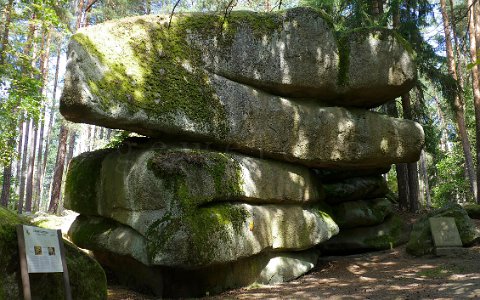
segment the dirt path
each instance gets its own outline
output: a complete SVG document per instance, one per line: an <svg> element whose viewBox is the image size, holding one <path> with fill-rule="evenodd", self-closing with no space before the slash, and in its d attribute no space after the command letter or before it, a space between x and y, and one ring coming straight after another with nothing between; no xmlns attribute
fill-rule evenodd
<svg viewBox="0 0 480 300"><path fill-rule="evenodd" d="M428 257L416 258L405 253L405 245L392 250L358 255L321 257L318 266L310 273L296 280L286 283L247 289L247 288L233 290L207 299L358 299L460 299L473 298L480 299L480 245L464 249L465 253L458 257ZM112 287L109 291L109 299L155 299L117 287ZM477 226L480 229L480 221L476 220Z"/></svg>

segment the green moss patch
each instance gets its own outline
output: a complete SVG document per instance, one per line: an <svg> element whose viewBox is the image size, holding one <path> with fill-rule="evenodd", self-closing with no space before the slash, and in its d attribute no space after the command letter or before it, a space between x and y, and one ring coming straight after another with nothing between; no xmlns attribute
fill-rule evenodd
<svg viewBox="0 0 480 300"><path fill-rule="evenodd" d="M199 30L204 30L203 26L208 26L212 30L218 26L218 17L208 15L204 17L195 17L191 16L175 18L170 28L166 28L165 20L153 20L147 21L140 18L127 19L116 24L114 28L108 28L106 41L98 40L104 35L96 34L97 39L91 38L82 33L74 34L73 39L85 48L89 54L95 56L104 65L108 67L101 80L88 82L90 89L101 101L102 108L106 110L115 108L115 103L120 102L132 113L142 110L152 117L169 123L182 122L190 122L200 130L216 133L217 137L224 137L227 131L224 109L209 81L207 74L200 66L201 52L188 44L187 36L194 25L199 26ZM109 40L113 39L122 49L122 53L113 53L109 51ZM106 57L105 53L112 53Z"/></svg>
<svg viewBox="0 0 480 300"><path fill-rule="evenodd" d="M480 204L475 204L471 203L464 206L464 208L470 218L475 219L480 219Z"/></svg>
<svg viewBox="0 0 480 300"><path fill-rule="evenodd" d="M65 203L67 208L87 215L98 215L97 199L98 185L101 181L100 176L103 161L106 155L112 152L112 150L100 150L98 151L84 153L72 160L69 166L65 188Z"/></svg>
<svg viewBox="0 0 480 300"><path fill-rule="evenodd" d="M21 299L21 285L19 265L16 226L19 224L31 225L28 221L0 207L0 254L0 274L0 299ZM64 241L65 245L65 252L70 278L73 299L107 299L107 290L105 273L98 263L67 241ZM32 294L35 299L43 299L47 300L64 299L63 284L63 278L61 273L50 273L48 274L30 274L30 279Z"/></svg>
<svg viewBox="0 0 480 300"><path fill-rule="evenodd" d="M479 238L479 234L476 229L475 225L461 206L457 204L451 203L439 209L432 211L420 219L414 224L406 250L409 253L416 256L420 256L434 253L434 246L428 219L432 217L453 217L460 235L463 245L467 246L471 245Z"/></svg>

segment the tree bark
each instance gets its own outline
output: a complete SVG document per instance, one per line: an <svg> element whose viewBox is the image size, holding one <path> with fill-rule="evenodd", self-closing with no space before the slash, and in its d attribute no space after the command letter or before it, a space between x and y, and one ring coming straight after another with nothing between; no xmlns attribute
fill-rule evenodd
<svg viewBox="0 0 480 300"><path fill-rule="evenodd" d="M4 207L8 207L8 203L10 202L10 190L11 186L12 170L12 164L10 161L4 168L3 174L2 191L0 199L0 205Z"/></svg>
<svg viewBox="0 0 480 300"><path fill-rule="evenodd" d="M84 0L80 0L78 1L77 14L78 12L76 23L76 29L80 28L82 26L82 22L84 13L83 10L84 4Z"/></svg>
<svg viewBox="0 0 480 300"><path fill-rule="evenodd" d="M55 115L53 111L54 106L55 108L56 100L56 96L58 83L59 71L61 52L61 42L57 50L57 57L55 73L54 85L52 93L52 108L50 112L50 117L48 127L47 129L46 142L45 150L43 156L44 157L42 169L43 177L45 176L46 168L48 157L50 145L50 139L51 133L54 123Z"/></svg>
<svg viewBox="0 0 480 300"><path fill-rule="evenodd" d="M447 13L446 0L440 0L442 17L443 19L445 38L447 62L449 73L455 81L457 88L454 97L454 107L457 127L460 137L465 160L465 167L469 183L470 191L475 199L477 199L476 183L473 159L470 147L470 144L465 123L464 106L463 97L457 74L453 48L452 43L449 17Z"/></svg>
<svg viewBox="0 0 480 300"><path fill-rule="evenodd" d="M407 164L403 163L395 164L397 176L397 182L398 198L399 206L402 210L406 210L408 207L409 190L408 189L408 177ZM388 115L397 118L398 116L398 112L395 100L393 100L386 105Z"/></svg>
<svg viewBox="0 0 480 300"><path fill-rule="evenodd" d="M32 133L33 137L33 144L29 158L27 176L26 186L25 203L25 212L31 212L32 210L33 194L34 172L35 165L36 151L38 135L38 131L36 122L32 118L31 124L33 131Z"/></svg>
<svg viewBox="0 0 480 300"><path fill-rule="evenodd" d="M426 155L424 150L422 150L420 161L420 165L421 173L423 177L424 186L425 202L426 208L429 209L431 208L431 196L429 188L429 179L427 169L427 164Z"/></svg>
<svg viewBox="0 0 480 300"><path fill-rule="evenodd" d="M22 153L23 153L22 158L21 174L20 181L19 195L18 212L20 214L22 213L25 195L26 179L27 166L28 148L29 143L30 139L30 123L29 121L25 121L25 128L24 143Z"/></svg>
<svg viewBox="0 0 480 300"><path fill-rule="evenodd" d="M6 6L5 11L5 20L4 29L1 40L1 46L2 46L0 54L0 65L3 65L5 61L7 46L8 48L9 31L11 22L11 18L13 5L14 0L9 0Z"/></svg>
<svg viewBox="0 0 480 300"><path fill-rule="evenodd" d="M16 172L16 185L17 193L19 193L20 181L21 174L22 158L22 152L24 140L24 130L25 122L24 122L20 120L19 129L19 141L17 147L17 151Z"/></svg>
<svg viewBox="0 0 480 300"><path fill-rule="evenodd" d="M69 137L68 144L68 153L67 151L65 166L66 164L67 168L70 162L73 157L75 145L76 139L76 132L72 130Z"/></svg>
<svg viewBox="0 0 480 300"><path fill-rule="evenodd" d="M43 113L43 117L40 121L39 130L39 137L37 157L36 170L35 175L34 198L34 211L37 211L39 207L41 199L41 187L43 183L43 171L42 167L43 157L43 148L45 125L45 121L47 117L48 110L47 110L45 101L43 101L41 113ZM50 47L51 33L51 29L47 29L47 32L45 38L45 48L42 53L40 65L41 69L42 83L41 94L45 96L46 100L46 86L48 79L49 67Z"/></svg>
<svg viewBox="0 0 480 300"><path fill-rule="evenodd" d="M408 177L409 204L409 210L412 212L417 212L419 208L419 184L418 177L417 163L407 163ZM412 116L412 112L410 100L410 95L407 93L402 96L402 106L405 119L413 120Z"/></svg>
<svg viewBox="0 0 480 300"><path fill-rule="evenodd" d="M68 130L64 123L61 125L59 136L59 142L56 161L55 169L53 178L52 189L51 197L48 211L54 214L58 213L61 191L65 160Z"/></svg>
<svg viewBox="0 0 480 300"><path fill-rule="evenodd" d="M479 70L478 65L473 65L471 70L472 76L472 86L474 102L475 113L476 129L476 152L477 163L476 167L477 177L477 183L480 179L480 91ZM472 62L477 62L476 44L475 23L475 10L473 6L473 0L468 0L468 7L471 7L469 14L469 33L470 45L469 49ZM479 193L479 189L480 185L477 185L477 196ZM478 197L476 202L480 204L480 200Z"/></svg>

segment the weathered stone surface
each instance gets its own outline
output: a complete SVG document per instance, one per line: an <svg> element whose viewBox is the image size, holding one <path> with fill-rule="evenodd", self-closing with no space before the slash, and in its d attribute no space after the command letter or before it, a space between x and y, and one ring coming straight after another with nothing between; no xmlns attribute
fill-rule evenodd
<svg viewBox="0 0 480 300"><path fill-rule="evenodd" d="M322 107L313 99L290 99L267 93L261 89L235 82L205 70L201 56L210 52L192 46L199 35L207 34L201 40L211 41L217 30L205 30L204 26L213 27L212 15L180 17L168 31L163 27L164 17L146 17L129 19L104 25L76 34L70 45L68 69L61 104L61 113L69 120L134 131L149 136L180 136L184 139L210 142L243 152L277 159L296 161L309 166L322 167L334 166L383 167L393 163L417 161L423 143L423 132L419 125L410 121L394 119L364 110L333 107ZM244 13L236 17L234 12L231 27L235 34L224 33L234 40L244 32L249 33L248 23L256 18ZM314 34L318 45L305 52L314 55L296 66L307 65L316 68L318 64L312 63L325 41L318 38L318 27ZM286 22L294 24L303 10L285 13ZM321 20L318 14L307 10L306 17ZM298 90L316 90L299 84ZM308 71L305 78L312 78L311 72L302 67L302 72ZM330 73L317 79L329 78L335 80ZM366 67L373 65L368 59L364 59ZM382 94L376 87L373 92L377 95ZM275 54L270 57L276 59L281 56ZM350 61L363 61L353 57ZM333 85L319 80L320 84ZM358 65L353 70L363 70ZM232 57L232 62L237 61L237 57ZM272 22L277 25L275 15ZM255 28L261 31L269 28ZM354 95L361 94L356 89ZM389 52L388 57L395 57ZM366 74L377 74L373 71Z"/></svg>
<svg viewBox="0 0 480 300"><path fill-rule="evenodd" d="M335 183L324 184L325 195L327 203L333 204L351 201L384 197L388 192L388 187L386 181L382 176L378 175L379 176L362 177L348 178Z"/></svg>
<svg viewBox="0 0 480 300"><path fill-rule="evenodd" d="M361 227L350 229L341 230L338 235L319 246L322 252L322 253L334 255L357 253L390 249L408 241L408 231L404 222L397 215L392 215L381 224L376 226L365 227Z"/></svg>
<svg viewBox="0 0 480 300"><path fill-rule="evenodd" d="M378 199L351 201L339 204L332 207L333 216L336 223L337 223L341 230L349 228L361 227L377 225L382 223L386 217L393 213L393 207L391 201L385 198L376 198Z"/></svg>
<svg viewBox="0 0 480 300"><path fill-rule="evenodd" d="M31 225L28 221L0 207L0 289L0 299L22 299L21 282L19 271L19 259L16 226L20 224ZM98 263L82 252L68 241L64 241L65 245L65 253L72 292L73 299L107 299L107 286L105 274L103 270ZM30 281L32 294L35 299L55 300L65 299L63 292L63 278L61 273L38 273L34 274L30 274Z"/></svg>
<svg viewBox="0 0 480 300"><path fill-rule="evenodd" d="M460 205L451 203L441 208L431 212L417 221L414 225L406 248L407 252L413 255L418 256L426 255L434 253L434 246L429 223L429 218L434 217L453 217L460 235L463 246L470 246L480 237L480 233L476 229L475 225L469 217L464 209Z"/></svg>
<svg viewBox="0 0 480 300"><path fill-rule="evenodd" d="M70 165L65 190L65 207L87 215L100 215L114 219L133 227L141 233L156 220L164 215L165 211L170 210L179 205L187 211L216 202L243 202L263 204L273 203L280 204L308 204L318 202L324 198L322 187L309 169L301 166L269 160L254 158L239 154L202 149L206 146L191 144L177 145L152 141L140 144L143 140L137 140L138 146L128 144L121 148L84 153L74 159Z"/></svg>
<svg viewBox="0 0 480 300"><path fill-rule="evenodd" d="M462 247L463 245L457 228L455 223L455 219L450 217L433 217L429 218L429 222L433 239L434 245L436 248L443 247Z"/></svg>
<svg viewBox="0 0 480 300"><path fill-rule="evenodd" d="M272 284L291 280L304 274L309 271L316 265L319 255L318 250L311 249L297 252L284 252L262 253L248 258L244 258L231 263L219 264L197 269L189 269L162 267L148 267L128 257L117 255L113 253L94 251L95 257L103 264L109 267L123 284L143 291L148 290L159 297L170 298L180 298L200 297L215 294L229 289L247 286L253 284Z"/></svg>
<svg viewBox="0 0 480 300"><path fill-rule="evenodd" d="M65 89L63 102L61 110L65 117L73 121L85 122L110 127L127 129L151 136L169 136L182 135L182 139L189 139L212 142L238 151L317 167L327 166L384 167L393 163L417 161L425 138L421 126L411 121L392 118L376 113L359 109L349 109L337 107L322 107L307 103L301 104L247 87L214 75L211 82L215 82L218 105L208 103L192 104L187 114L181 100L172 105L169 112L160 105L146 109L138 107L132 111L130 102L116 102L107 108L93 95L78 100L79 94L89 92L86 87L72 94L70 88ZM208 116L202 120L197 116ZM215 110L208 113L204 110Z"/></svg>
<svg viewBox="0 0 480 300"><path fill-rule="evenodd" d="M260 15L250 14L252 21L247 21L244 15L232 15L231 32L221 35L211 31L195 32L188 37L192 44L203 50L202 59L207 70L235 81L258 87L280 95L297 97L311 97L325 100L332 104L342 106L375 106L397 97L412 87L416 72L411 55L402 42L391 31L378 32L358 31L347 34L341 39L337 38L330 23L318 12L305 8L297 8L275 15Z"/></svg>
<svg viewBox="0 0 480 300"><path fill-rule="evenodd" d="M128 255L147 265L198 267L216 263L222 263L253 255L269 249L278 250L303 250L323 242L338 232L338 227L322 207L322 193L310 170L304 167L273 161L252 158L237 154L176 147L166 144L154 146L147 144L115 150L105 150L82 154L70 163L65 192L65 206L86 215L105 217L98 219L81 216L72 227L72 239L82 247L94 250L98 247L122 255ZM119 243L124 245L122 250L117 250ZM105 218L119 222L110 223ZM77 193L80 189L89 193Z"/></svg>
<svg viewBox="0 0 480 300"><path fill-rule="evenodd" d="M392 31L366 29L343 33L342 38L337 36L327 18L319 12L308 8L297 8L278 13L264 14L249 12L232 12L226 21L222 14L192 14L176 15L169 29L165 28L170 19L168 15L135 17L110 22L80 30L73 38L71 49L86 48L91 56L82 66L95 64L101 72L95 76L92 69L83 70L90 80L98 80L101 75L110 75L118 79L135 81L130 83L120 82L111 87L129 90L134 99L136 92L145 93L147 84L155 92L164 92L151 81L153 75L158 81L175 79L171 67L175 65L180 68L179 72L187 72L200 77L205 69L212 73L283 96L320 99L341 106L376 106L401 95L413 87L416 74L414 63L407 43Z"/></svg>
<svg viewBox="0 0 480 300"><path fill-rule="evenodd" d="M83 248L100 251L106 251L129 256L149 266L155 265L186 268L197 268L220 263L226 263L267 251L296 251L310 248L330 238L338 232L338 227L328 215L317 206L305 209L298 206L231 204L220 204L209 207L196 209L195 212L176 215L169 211L146 229L145 234L141 234L130 227L101 217L90 217L80 215L72 225L69 233L74 243Z"/></svg>

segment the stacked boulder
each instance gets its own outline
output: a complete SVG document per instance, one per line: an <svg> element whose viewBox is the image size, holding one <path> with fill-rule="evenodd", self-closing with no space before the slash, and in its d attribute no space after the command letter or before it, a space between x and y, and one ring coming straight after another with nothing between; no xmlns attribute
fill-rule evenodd
<svg viewBox="0 0 480 300"><path fill-rule="evenodd" d="M331 205L331 211L334 220L340 228L340 234L320 245L322 253L335 255L356 253L369 251L390 249L408 240L408 229L402 220L397 216L393 214L393 202L388 196L389 191L385 178L380 174L363 174L348 172L335 173L322 171L316 171L322 180L326 196L325 201ZM379 170L376 172L383 172L387 170Z"/></svg>
<svg viewBox="0 0 480 300"><path fill-rule="evenodd" d="M325 200L334 199L319 172L347 174L353 169L360 174L379 174L393 163L417 161L425 139L421 126L415 122L393 118L367 110L407 92L414 82L416 73L411 53L403 40L390 31L357 31L339 38L328 19L320 12L303 8L272 14L233 12L227 17L211 14L176 15L170 23L168 16L146 16L123 19L80 30L73 37L69 46L67 70L60 110L68 120L133 131L146 136L123 143L120 147L81 154L70 163L65 190L65 207L81 213L69 231L73 241L81 247L91 249L100 262L135 284L165 296L196 296L254 283L277 283L298 277L314 267L319 254L318 247L337 234L339 229L387 223L392 208L383 199L383 183L377 184L382 192L371 191L348 200L377 199L365 201L355 201L355 205L375 210L375 215L348 221L349 217L337 217L342 209L347 216L352 202L334 205L333 210ZM362 180L380 180L374 176Z"/></svg>

